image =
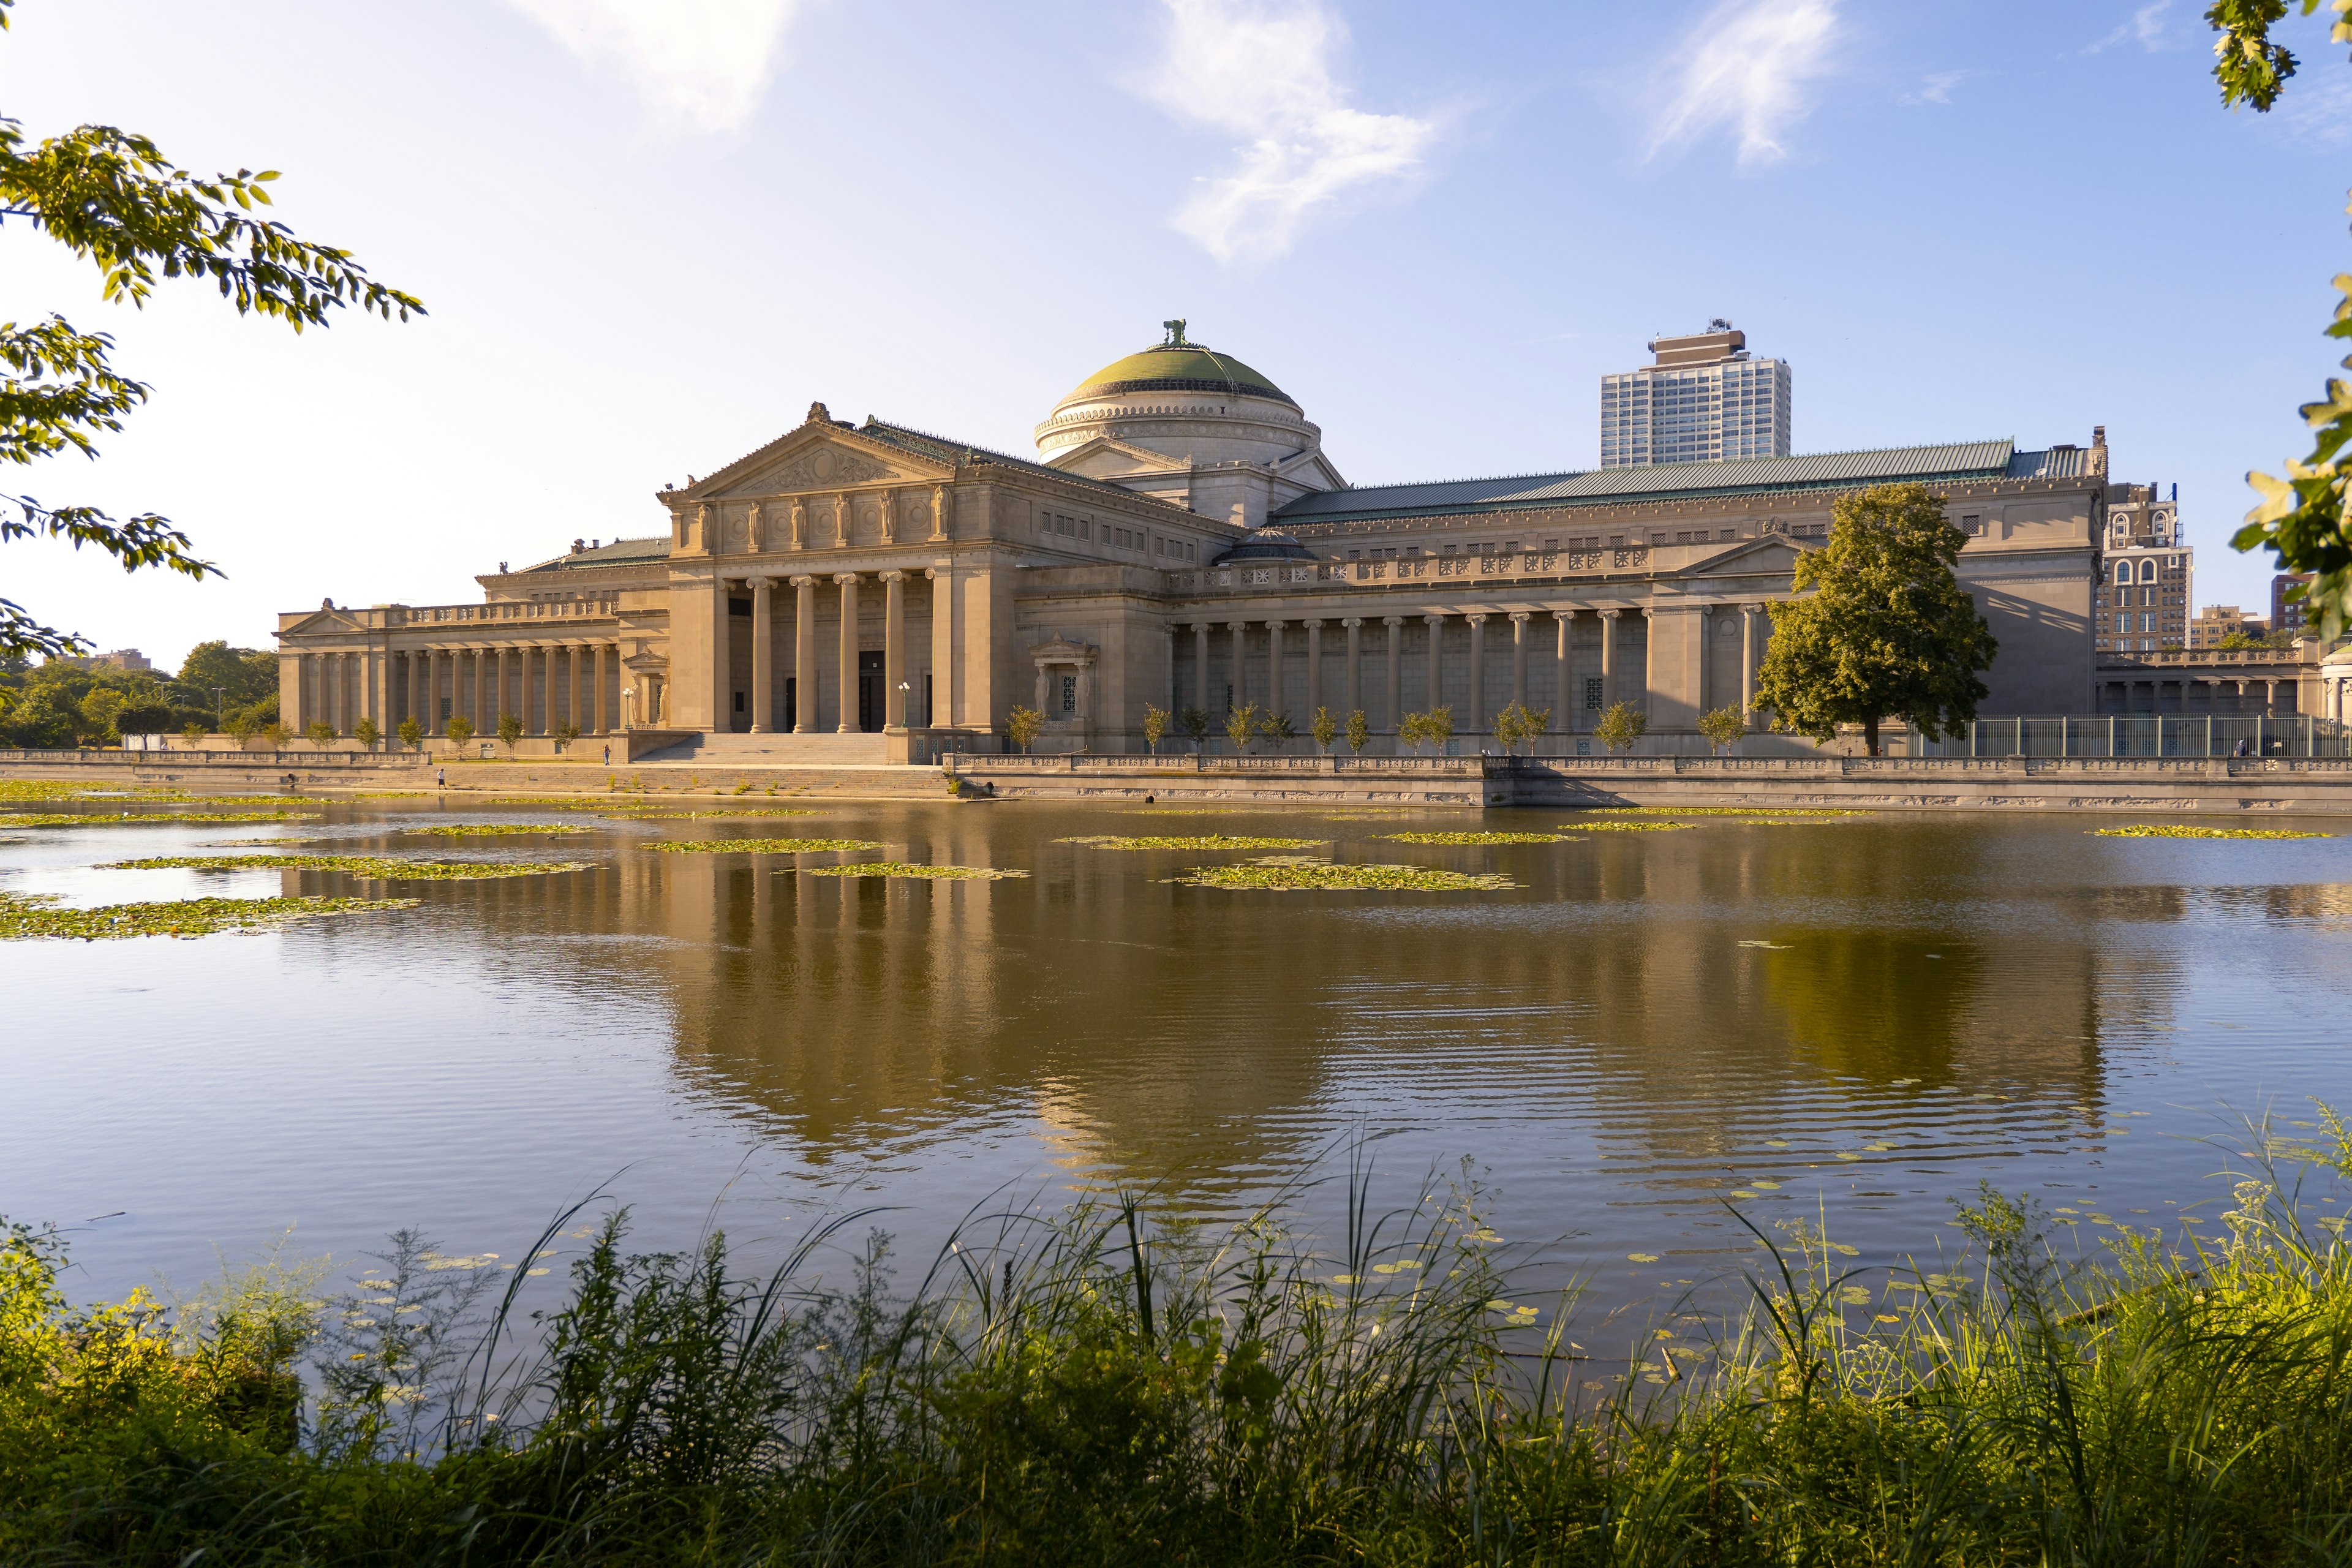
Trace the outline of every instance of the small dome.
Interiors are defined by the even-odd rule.
[[[1209,564],[1213,567],[1265,561],[1317,559],[1313,552],[1291,536],[1261,529],[1213,560]]]
[[[1109,396],[1139,392],[1223,392],[1269,399],[1297,408],[1297,405],[1266,377],[1235,359],[1196,343],[1181,342],[1159,344],[1110,363],[1080,383],[1064,403],[1086,395]]]

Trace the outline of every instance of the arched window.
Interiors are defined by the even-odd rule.
[[[2158,574],[2158,565],[2153,558],[2142,559],[2139,570],[2139,578],[2142,583],[2152,583],[2156,581]]]
[[[2116,581],[2118,585],[2128,585],[2133,580],[2133,567],[2130,562],[2125,561],[2117,563]]]

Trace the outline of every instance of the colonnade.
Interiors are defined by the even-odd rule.
[[[1188,625],[1192,637],[1192,704],[1207,713],[1221,711],[1210,690],[1212,636],[1220,630],[1229,637],[1234,707],[1255,701],[1276,716],[1286,712],[1285,635],[1295,623],[1305,634],[1307,711],[1328,705],[1323,672],[1326,631],[1335,624],[1345,634],[1339,680],[1341,712],[1365,710],[1363,667],[1366,626],[1375,621],[1382,629],[1382,705],[1374,730],[1394,733],[1403,718],[1402,628],[1414,620],[1428,627],[1426,691],[1433,707],[1442,700],[1444,673],[1444,628],[1455,617],[1467,624],[1469,711],[1457,723],[1465,734],[1487,729],[1487,649],[1489,626],[1499,620],[1509,626],[1510,703],[1528,702],[1530,658],[1547,657],[1554,661],[1559,704],[1569,703],[1573,629],[1580,616],[1591,615],[1598,622],[1602,710],[1625,699],[1620,627],[1627,616],[1646,620],[1653,634],[1661,612],[1645,606],[1565,605],[1496,612],[1424,609],[1380,616],[1203,620],[1168,626],[1171,640]],[[1764,604],[1689,605],[1699,619],[1701,657],[1695,695],[1700,710],[1710,700],[1706,676],[1707,637],[1717,616],[1738,615],[1740,654],[1738,708],[1754,723],[1759,626],[1767,623]],[[1263,627],[1270,689],[1255,693],[1248,684],[1250,633]],[[1647,667],[1640,681],[1644,702],[1654,685]],[[1554,623],[1548,639],[1538,622],[1546,616]],[[1644,653],[1655,647],[1654,636],[1644,636]]]
[[[511,712],[523,719],[525,734],[550,735],[568,721],[583,734],[607,734],[619,725],[612,692],[621,657],[618,645],[600,641],[489,645],[471,644],[425,648],[308,653],[298,656],[295,711],[288,720],[299,731],[323,721],[339,735],[351,733],[363,717],[388,733],[412,716],[429,736],[446,733],[443,703],[448,703],[448,717],[465,717],[479,734],[494,733],[502,716]]]
[[[752,628],[749,728],[755,734],[776,730],[775,610],[779,589],[792,590],[793,615],[791,707],[782,725],[794,734],[814,732],[819,726],[820,682],[803,676],[819,668],[818,596],[829,587],[837,597],[838,733],[859,732],[859,660],[864,637],[859,595],[861,584],[871,579],[883,585],[883,728],[906,729],[908,718],[907,583],[918,574],[933,584],[933,649],[950,646],[945,622],[951,612],[947,569],[931,568],[718,578],[714,612],[725,626],[729,600],[739,584],[750,589]],[[734,680],[731,631],[712,637],[711,711],[720,731],[732,727]]]
[[[2108,693],[2120,688],[2118,714],[2201,711],[2218,715],[2282,717],[2278,689],[2284,685],[2292,694],[2299,683],[2294,678],[2214,677],[2180,674],[2137,678],[2100,678],[2102,708],[2108,706]],[[2323,683],[2323,718],[2345,719],[2342,682],[2330,680]],[[2179,687],[2179,707],[2168,710],[2164,707],[2165,688]],[[2189,700],[2193,689],[2210,688],[2202,705],[2192,707]],[[2147,695],[2148,708],[2139,709],[2137,699],[2144,689]]]

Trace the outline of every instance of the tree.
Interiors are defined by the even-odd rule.
[[[101,745],[119,744],[121,737],[116,721],[127,704],[121,690],[110,687],[99,686],[90,689],[77,706],[81,721],[78,739]]]
[[[461,714],[448,719],[445,724],[445,734],[455,744],[462,748],[475,734],[475,726],[470,719]]]
[[[1594,734],[1609,752],[1628,751],[1647,732],[1648,718],[1645,710],[1630,702],[1619,701],[1606,710],[1595,725]]]
[[[524,724],[520,716],[511,713],[501,713],[499,718],[496,731],[499,740],[512,753],[524,731]]]
[[[1181,731],[1192,741],[1197,750],[1202,745],[1211,727],[1210,718],[1205,710],[1196,706],[1182,708],[1177,718],[1177,724]]]
[[[1015,704],[1008,715],[1007,739],[1016,751],[1028,752],[1043,732],[1045,721],[1042,711]]]
[[[1870,756],[1880,755],[1879,726],[1886,716],[1901,718],[1929,741],[1974,719],[1977,703],[1990,693],[1977,673],[1990,668],[1998,644],[1954,571],[1965,536],[1948,520],[1941,499],[1916,483],[1880,485],[1837,500],[1828,544],[1799,556],[1792,586],[1805,596],[1771,605],[1773,633],[1758,675],[1755,706],[1773,710],[1774,728],[1829,741],[1843,722],[1861,725]]]
[[[553,735],[560,752],[578,738],[582,731],[577,723],[568,720],[554,728]]]
[[[181,732],[185,742],[192,747],[204,739],[208,732],[201,722],[189,722],[182,727]]]
[[[1310,731],[1323,754],[1328,755],[1339,732],[1339,721],[1331,714],[1327,707],[1318,707],[1311,721]]]
[[[1259,716],[1256,724],[1256,732],[1278,749],[1282,743],[1295,738],[1297,731],[1295,724],[1286,713],[1280,713],[1268,710]]]
[[[401,721],[395,731],[400,741],[413,751],[420,749],[424,734],[423,727],[415,717],[412,715]]]
[[[1702,714],[1696,726],[1717,752],[1735,744],[1747,731],[1747,719],[1739,709],[1734,706],[1727,706]]]
[[[1423,731],[1431,743],[1441,751],[1455,733],[1454,718],[1451,705],[1435,705],[1424,714]]]
[[[337,310],[351,307],[404,321],[425,309],[415,298],[373,281],[347,251],[299,240],[285,225],[250,216],[268,204],[275,170],[198,177],[173,164],[150,138],[106,126],[90,125],[31,143],[16,120],[0,117],[0,213],[30,218],[31,226],[100,269],[104,300],[142,308],[160,278],[207,278],[238,313],[277,318],[297,331],[328,325]],[[0,324],[0,461],[22,465],[71,451],[94,458],[100,434],[115,432],[152,389],[112,368],[110,335],[83,331],[55,314],[29,325]],[[145,512],[119,521],[92,505],[51,506],[22,494],[0,498],[12,515],[0,516],[0,542],[47,535],[101,550],[129,571],[161,567],[198,580],[219,573],[165,517]],[[42,625],[16,602],[0,598],[0,653],[65,655],[88,648],[84,638]],[[0,30],[5,30],[13,0],[0,0]]]
[[[247,705],[277,693],[279,682],[278,656],[272,651],[232,647],[223,639],[202,642],[190,650],[176,679],[198,705],[217,713],[227,707]]]
[[[353,726],[352,734],[367,750],[373,751],[382,738],[383,731],[372,717],[362,716]]]
[[[1551,709],[1531,710],[1520,702],[1515,701],[1496,714],[1494,725],[1494,735],[1504,745],[1507,755],[1521,741],[1529,742],[1532,755],[1532,742],[1549,731]]]
[[[1224,726],[1225,731],[1237,754],[1246,754],[1252,736],[1256,731],[1259,710],[1255,703],[1245,703],[1228,711]]]
[[[286,750],[295,732],[291,726],[281,721],[272,721],[260,727],[260,731],[268,741],[273,751],[281,752]]]
[[[305,731],[313,745],[323,749],[331,745],[337,737],[337,731],[332,725],[322,720],[310,721]]]
[[[1361,710],[1354,710],[1349,714],[1343,735],[1355,755],[1360,755],[1371,739],[1371,731],[1365,714]]]
[[[244,709],[237,709],[230,711],[224,720],[225,731],[242,749],[257,731],[258,725],[249,711]]]
[[[1147,742],[1148,752],[1156,756],[1157,745],[1167,731],[1171,716],[1169,712],[1147,702],[1142,727],[1142,732]]]

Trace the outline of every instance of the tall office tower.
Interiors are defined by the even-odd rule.
[[[2117,482],[2107,486],[2100,585],[2096,597],[2095,640],[2097,652],[2152,652],[2190,645],[2194,562],[2178,510],[2176,483],[2167,500],[2160,485]],[[2102,426],[2094,440],[2104,442]]]
[[[1649,344],[1655,363],[1639,370],[1601,377],[1601,468],[1614,468],[1790,455],[1790,451],[1791,372],[1784,360],[1748,358],[1743,332],[1718,318],[1703,333],[1657,339]]]

